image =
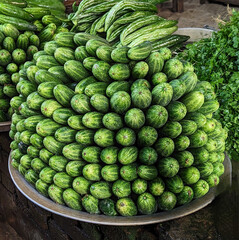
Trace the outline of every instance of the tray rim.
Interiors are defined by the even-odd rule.
[[[50,199],[43,196],[39,193],[23,178],[17,170],[12,167],[10,163],[11,159],[9,154],[8,167],[11,178],[18,190],[29,200],[38,206],[52,213],[68,218],[75,220],[80,221],[102,225],[119,226],[131,226],[146,225],[160,223],[180,218],[189,215],[198,211],[210,204],[215,198],[217,196],[225,190],[225,188],[220,190],[222,184],[222,180],[229,180],[229,184],[231,184],[231,174],[232,170],[231,163],[230,159],[226,156],[224,163],[225,167],[225,173],[221,177],[221,181],[217,187],[211,188],[209,192],[203,197],[195,200],[186,205],[178,207],[170,211],[165,212],[161,212],[150,215],[143,215],[131,217],[127,217],[117,216],[114,217],[102,215],[91,214],[81,211],[74,210],[66,206],[61,205],[54,202]],[[30,194],[26,192],[30,190]],[[20,186],[23,185],[23,188]]]

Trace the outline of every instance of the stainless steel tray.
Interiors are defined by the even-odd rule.
[[[190,39],[188,41],[189,43],[192,42],[198,41],[203,38],[210,38],[215,30],[204,28],[180,28],[174,33],[177,34],[190,36]]]
[[[175,219],[186,216],[195,212],[203,208],[209,204],[221,193],[230,187],[231,183],[231,174],[232,170],[231,166],[231,162],[227,156],[224,164],[225,166],[225,173],[221,176],[219,185],[216,187],[211,189],[208,194],[201,198],[197,199],[186,205],[174,209],[170,211],[157,213],[156,214],[131,217],[121,217],[119,216],[113,217],[102,215],[95,215],[80,211],[77,211],[61,205],[55,203],[51,200],[39,194],[20,174],[20,173],[10,165],[11,160],[9,156],[9,163],[8,161],[10,175],[14,183],[20,192],[27,198],[38,206],[55,214],[61,215],[61,216],[80,221],[104,225],[125,226],[129,226],[144,225],[158,223],[167,221]]]
[[[10,131],[11,121],[6,121],[8,122],[0,122],[0,132],[6,132]]]

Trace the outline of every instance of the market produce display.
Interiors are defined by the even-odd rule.
[[[0,48],[1,46],[0,55],[0,123],[9,120],[12,115],[14,111],[10,106],[10,99],[19,94],[16,89],[16,85],[20,78],[19,70],[23,68],[23,64],[27,61],[32,59],[33,55],[37,52],[40,42],[38,36],[34,34],[34,32],[27,31],[20,33],[17,28],[10,24],[2,24],[0,30]]]
[[[44,25],[48,25],[49,23],[53,23],[61,25],[62,21],[64,21],[66,17],[65,12],[65,7],[61,0],[2,0],[0,4],[0,24],[10,23],[15,26],[18,30],[25,31],[41,31],[44,27]]]
[[[72,7],[76,11],[70,14],[68,18],[71,20],[74,25],[71,31],[78,32],[85,32],[103,37],[114,46],[124,46],[133,47],[142,43],[145,41],[149,41],[153,42],[152,46],[154,51],[158,50],[162,47],[172,47],[188,40],[189,36],[175,35],[171,36],[177,29],[177,21],[173,20],[167,20],[157,15],[158,11],[156,4],[164,2],[165,0],[148,1],[144,0],[126,1],[113,0],[109,1],[97,0],[87,1],[89,0],[82,0],[78,7]]]
[[[23,77],[22,69],[30,64],[34,54],[44,48],[45,43],[53,39],[55,34],[64,31],[68,31],[68,29],[61,26],[63,22],[53,15],[52,14],[63,17],[64,15],[64,10],[61,6],[62,3],[56,6],[52,4],[56,1],[41,1],[41,5],[37,3],[40,1],[33,0],[25,1],[20,0],[18,1],[4,1],[0,3],[0,29],[0,122],[9,121],[14,111],[12,107],[10,107],[10,101],[15,95],[20,104],[22,98],[30,91],[34,88],[34,84],[29,85],[24,91],[21,96],[17,96],[18,94],[16,87],[17,84]]]
[[[152,53],[152,43],[146,42],[130,48],[120,47],[113,47],[103,38],[85,33],[62,32],[56,35],[54,39],[45,45],[44,50],[35,54],[30,64],[22,69],[22,78],[16,86],[21,100],[15,97],[11,100],[11,106],[16,111],[13,115],[10,136],[13,140],[11,144],[11,164],[43,195],[58,203],[74,209],[94,214],[133,216],[140,214],[151,214],[161,211],[169,210],[203,196],[213,187],[219,183],[219,178],[224,172],[223,162],[227,133],[222,127],[220,122],[212,116],[220,108],[210,83],[198,80],[191,63],[172,58],[169,48],[162,48],[158,51]]]
[[[215,115],[215,118],[221,121],[223,127],[227,128],[229,136],[227,142],[227,151],[232,159],[238,160],[239,154],[239,136],[238,131],[239,125],[239,121],[238,117],[239,113],[238,106],[238,93],[239,87],[238,83],[239,75],[239,39],[238,35],[239,27],[238,23],[239,21],[239,11],[233,10],[229,10],[230,19],[223,21],[222,19],[219,23],[219,31],[213,33],[212,38],[204,39],[187,46],[185,51],[179,57],[189,61],[194,65],[196,73],[201,81],[207,81],[211,83],[215,90],[219,102],[221,106]]]

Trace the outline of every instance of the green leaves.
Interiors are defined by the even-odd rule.
[[[227,150],[231,156],[231,157],[239,159],[239,109],[238,105],[239,101],[239,23],[239,12],[234,10],[233,11],[229,21],[225,22],[225,24],[220,23],[219,26],[220,30],[214,33],[211,39],[204,39],[186,46],[186,50],[179,56],[194,64],[195,71],[201,81],[209,81],[215,88],[218,100],[220,103],[220,108],[216,114],[215,117],[219,119],[223,125],[229,129],[229,136],[227,140]]]

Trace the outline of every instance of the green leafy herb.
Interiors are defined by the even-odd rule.
[[[229,131],[229,136],[227,140],[227,150],[233,159],[239,159],[239,11],[233,10],[232,9],[230,19],[226,21],[220,21],[219,26],[219,31],[214,33],[213,34],[212,38],[202,40],[186,46],[186,50],[179,56],[186,60],[187,60],[194,64],[195,70],[200,81],[209,81],[214,86],[217,97],[220,103],[220,108],[215,115]]]

